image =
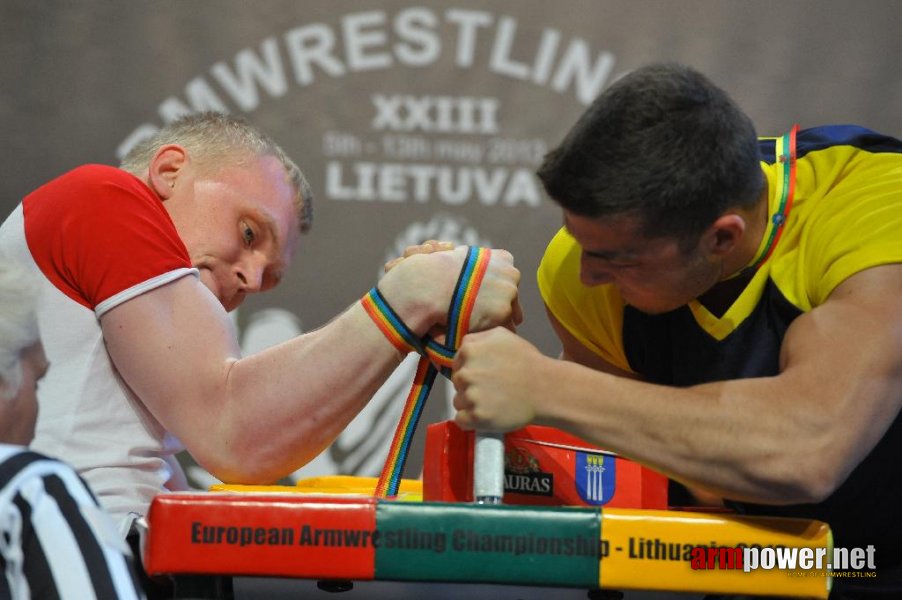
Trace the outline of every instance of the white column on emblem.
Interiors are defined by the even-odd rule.
[[[604,499],[603,478],[603,473],[605,469],[603,465],[588,464],[588,462],[585,467],[586,473],[586,494],[589,500],[599,502]]]
[[[600,465],[595,467],[597,474],[596,484],[597,486],[596,501],[603,501],[603,473],[604,469]]]
[[[597,479],[597,501],[604,501],[604,495],[603,480],[604,482],[603,474],[605,470],[603,465],[599,465],[596,467],[598,472]]]
[[[586,479],[586,494],[589,500],[594,501],[596,500],[596,471],[593,466],[587,463],[585,469],[587,474]]]
[[[479,504],[502,504],[504,489],[504,436],[500,433],[477,432],[475,438],[473,474],[473,490],[475,502]]]

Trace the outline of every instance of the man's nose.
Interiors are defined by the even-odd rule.
[[[255,293],[261,291],[265,266],[256,260],[248,259],[236,265],[235,274],[239,281],[239,290],[248,293]]]

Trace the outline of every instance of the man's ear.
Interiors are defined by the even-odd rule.
[[[158,196],[164,200],[172,196],[179,174],[189,161],[186,149],[182,146],[175,144],[169,144],[160,147],[151,159],[148,174],[148,183]]]
[[[716,255],[725,256],[732,252],[741,241],[745,233],[747,225],[745,218],[735,213],[727,213],[719,217],[704,233],[702,243],[707,251]]]

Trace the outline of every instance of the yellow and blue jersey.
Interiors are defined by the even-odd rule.
[[[609,363],[657,384],[685,386],[720,380],[777,375],[780,350],[786,330],[796,317],[824,303],[839,284],[857,272],[879,265],[902,262],[902,142],[860,127],[846,125],[821,127],[799,131],[796,138],[795,187],[791,207],[778,240],[766,262],[744,274],[747,281],[723,313],[714,312],[697,300],[666,314],[646,315],[625,303],[614,285],[585,286],[579,281],[580,247],[564,228],[550,242],[538,271],[538,284],[545,303],[566,330],[591,351]],[[902,419],[897,419],[881,442],[833,496],[818,507],[745,507],[754,512],[823,518],[833,525],[843,545],[868,545],[866,537],[881,530],[881,517],[898,523],[902,502],[902,469],[896,466],[902,453]],[[776,138],[762,138],[759,145],[768,189],[769,206],[768,231],[763,235],[761,253],[774,225],[773,216],[779,214],[783,167],[776,154]],[[874,511],[873,522],[863,528],[842,526],[850,517],[844,511],[851,511],[865,521],[860,511]],[[879,484],[880,493],[864,492]]]

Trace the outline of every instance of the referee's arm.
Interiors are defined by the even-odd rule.
[[[144,595],[137,582],[130,550],[85,484],[75,472],[65,464],[30,451],[20,451],[9,454],[0,452],[0,548],[2,554],[4,577],[0,578],[0,598],[57,598],[61,600],[120,599],[143,599]]]

